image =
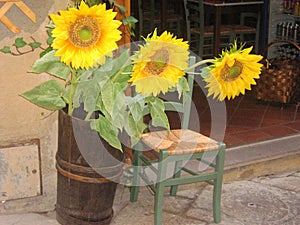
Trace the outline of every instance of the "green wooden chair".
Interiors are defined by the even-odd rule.
[[[155,194],[155,209],[154,207],[155,217],[154,221],[156,225],[162,224],[162,214],[164,194],[164,187],[171,186],[170,195],[175,196],[179,185],[205,181],[213,185],[213,216],[216,223],[220,222],[221,218],[221,197],[225,150],[225,144],[222,142],[218,142],[197,132],[188,129],[189,119],[191,107],[194,78],[193,74],[188,74],[188,82],[190,90],[190,94],[184,103],[180,102],[169,102],[165,101],[165,106],[167,110],[174,111],[182,113],[181,129],[172,130],[169,134],[164,130],[153,131],[142,135],[141,141],[133,148],[134,153],[133,166],[133,177],[130,196],[131,203],[137,201],[141,179],[152,189]],[[185,167],[188,160],[197,160],[211,168],[204,171],[193,171]],[[155,180],[148,179],[146,169],[153,171],[157,175]],[[166,175],[169,171],[170,165],[173,165],[174,169],[170,176]],[[149,153],[149,147],[152,154],[145,154],[145,152]],[[182,170],[187,174],[180,175]],[[191,57],[191,62],[196,60]],[[212,158],[215,160],[210,160]]]

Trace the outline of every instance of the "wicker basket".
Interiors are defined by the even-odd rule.
[[[290,59],[274,58],[269,60],[265,58],[260,78],[257,82],[256,91],[256,99],[268,102],[281,103],[290,103],[295,100],[296,96],[299,95],[300,79],[300,59]],[[289,40],[278,40],[272,42],[268,44],[264,51],[263,55],[265,56],[267,51],[269,47],[275,44],[283,42],[291,44],[300,50],[300,48],[297,43]]]

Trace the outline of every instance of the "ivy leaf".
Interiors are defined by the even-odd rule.
[[[40,58],[41,58],[48,53],[54,49],[50,46],[48,47],[47,47],[44,51],[40,53]]]
[[[34,49],[38,48],[42,45],[41,44],[40,42],[34,42],[27,44],[32,47]]]
[[[70,67],[69,67],[65,64],[61,62],[59,57],[54,56],[55,52],[54,50],[46,54],[41,58],[35,61],[35,62],[29,72],[37,73],[41,73],[45,72],[62,79],[65,80],[67,79],[70,73]]]
[[[66,104],[62,98],[61,96],[63,91],[64,91],[64,87],[59,83],[55,80],[51,80],[43,83],[29,91],[25,92],[26,93],[21,94],[21,96],[33,103],[39,106],[48,110],[56,110],[64,108]]]
[[[114,3],[116,7],[117,6],[119,9],[121,14],[125,14],[127,11],[126,7],[122,5],[119,4],[115,1]]]
[[[122,20],[124,25],[126,25],[130,24],[131,26],[139,21],[134,17],[132,16],[129,16],[127,17]]]
[[[102,138],[115,148],[120,149],[118,150],[123,151],[122,148],[121,143],[118,137],[118,130],[113,126],[109,120],[107,120],[104,116],[100,115],[99,114],[99,118],[91,121],[91,128],[97,131]]]
[[[1,49],[0,50],[1,52],[6,53],[11,53],[11,50],[9,46],[5,46]]]
[[[16,38],[15,41],[14,46],[18,47],[16,48],[21,48],[27,45],[27,43],[22,39],[24,38]]]
[[[47,37],[47,44],[50,45],[53,43],[54,38],[53,37],[49,37],[48,39]]]

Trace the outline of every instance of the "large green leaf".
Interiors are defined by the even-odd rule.
[[[118,134],[118,130],[110,123],[111,122],[101,115],[100,115],[98,119],[94,120],[91,121],[91,128],[97,131],[101,137],[105,140],[112,146],[120,150],[120,151],[124,151],[122,149],[121,142],[119,141]]]
[[[54,56],[55,52],[54,50],[50,52],[49,52],[46,54],[41,58],[35,61],[35,62],[29,72],[37,73],[41,73],[45,72],[62,79],[66,80],[68,77],[70,73],[70,67],[65,64],[61,62],[59,57]]]
[[[115,102],[113,90],[113,85],[111,81],[109,80],[105,83],[106,84],[102,86],[101,91],[101,96],[103,103],[103,104],[105,108],[108,112],[112,112]]]
[[[140,119],[144,116],[143,114],[145,101],[144,103],[144,97],[140,94],[133,97],[127,96],[126,99],[129,110],[134,120],[134,121],[138,122],[136,121],[142,120]]]
[[[150,113],[152,121],[152,125],[155,126],[165,127],[166,129],[170,130],[168,118],[166,114],[164,109],[165,109],[163,100],[160,99],[152,96],[145,98],[145,100],[149,108],[150,108]]]
[[[113,118],[113,125],[117,127],[118,127],[121,131],[124,125],[124,120],[127,106],[126,105],[125,94],[123,89],[121,85],[117,84],[115,84],[113,88],[113,96],[114,102],[113,109],[111,114],[111,118]]]
[[[61,85],[55,80],[51,80],[43,83],[29,91],[28,91],[20,95],[25,98],[31,102],[43,108],[50,110],[56,110],[64,108],[66,104],[61,96],[62,96],[62,92],[64,91],[64,87]]]
[[[140,121],[135,121],[129,111],[128,114],[126,121],[125,119],[124,122],[124,127],[128,135],[130,136],[131,140],[131,145],[134,146],[140,139],[142,134],[147,127],[145,123],[144,124],[143,119],[138,120]]]
[[[96,80],[92,79],[91,80],[81,81],[77,84],[75,93],[74,94],[73,101],[74,107],[79,107],[82,102],[83,102],[85,111],[90,112],[91,112],[95,111],[100,89],[98,85]]]

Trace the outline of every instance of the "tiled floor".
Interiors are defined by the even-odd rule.
[[[228,147],[236,146],[259,141],[300,133],[300,109],[298,109],[299,105],[295,104],[283,105],[285,106],[280,105],[268,104],[256,101],[253,91],[249,91],[244,95],[240,96],[231,101],[226,101],[227,121],[226,130],[224,140]],[[204,107],[203,101],[206,101],[204,96],[196,87],[193,98],[200,116],[200,131],[204,134],[209,135],[211,131],[211,124],[210,111],[208,107]]]

